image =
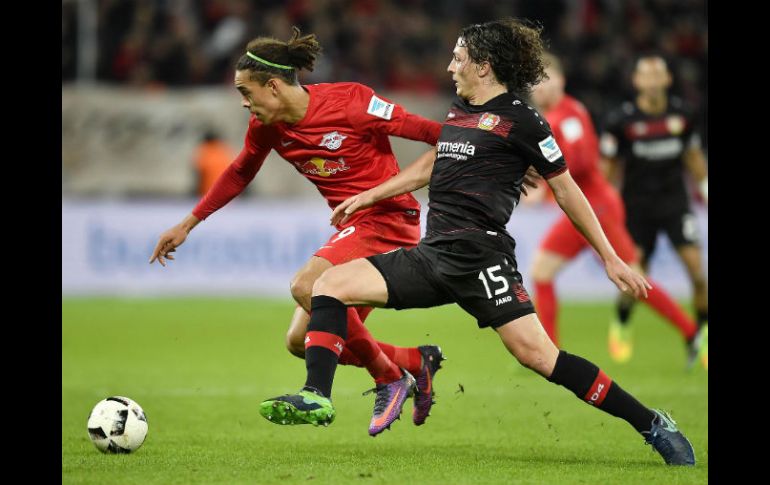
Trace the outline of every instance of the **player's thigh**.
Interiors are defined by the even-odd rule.
[[[559,254],[539,247],[533,259],[532,268],[530,272],[532,279],[536,282],[547,282],[552,281],[561,270],[570,260]]]
[[[343,264],[335,266],[326,271],[316,282],[313,289],[313,296],[325,295],[333,297],[350,306],[364,305],[371,306],[383,306],[387,301],[387,285],[381,273],[365,258],[360,258]]]
[[[410,308],[428,308],[453,302],[450,296],[442,287],[434,271],[438,264],[438,253],[431,248],[419,245],[414,248],[403,248],[387,253],[372,256],[367,258],[382,276],[386,285],[387,297],[384,306],[398,310]]]

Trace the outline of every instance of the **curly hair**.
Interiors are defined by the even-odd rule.
[[[470,59],[475,63],[489,62],[497,80],[506,86],[508,90],[522,94],[528,94],[532,87],[547,77],[544,70],[546,66],[543,57],[545,47],[541,37],[542,27],[527,20],[518,20],[511,17],[498,20],[467,26],[460,31],[461,45],[467,48]]]
[[[322,49],[314,34],[302,36],[299,28],[294,25],[292,38],[286,42],[268,37],[259,37],[250,41],[247,46],[247,53],[241,56],[236,65],[236,70],[250,70],[250,79],[265,83],[271,78],[278,77],[290,84],[298,84],[297,72],[301,69],[312,71],[316,60]],[[262,62],[249,56],[249,53],[269,63]],[[270,64],[275,64],[283,67],[270,66]]]

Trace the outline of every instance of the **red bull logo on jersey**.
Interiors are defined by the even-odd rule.
[[[500,121],[500,116],[490,113],[484,113],[480,118],[477,126],[481,129],[488,131],[493,130],[497,126]]]
[[[323,135],[323,138],[319,145],[319,146],[323,146],[330,150],[335,150],[339,149],[343,141],[348,136],[340,135],[337,131],[333,131],[333,132]]]
[[[299,171],[307,175],[315,175],[323,177],[328,177],[336,173],[348,170],[351,167],[346,165],[343,158],[341,157],[336,160],[331,160],[315,157],[303,163],[299,162],[295,162],[295,165]]]

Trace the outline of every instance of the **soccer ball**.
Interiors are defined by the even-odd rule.
[[[99,450],[105,453],[130,453],[138,449],[143,443],[146,437],[148,429],[147,419],[142,408],[135,402],[129,398],[120,396],[112,396],[97,403],[89,415],[87,426],[90,439]]]

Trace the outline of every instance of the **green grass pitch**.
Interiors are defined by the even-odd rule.
[[[360,396],[373,383],[364,369],[339,367],[333,395],[338,419],[328,428],[274,425],[258,415],[258,405],[263,399],[298,390],[305,381],[304,362],[285,351],[284,336],[294,306],[286,300],[208,299],[64,299],[62,311],[62,483],[179,484],[405,484],[553,484],[707,484],[708,468],[708,374],[703,368],[685,372],[685,347],[675,330],[643,306],[634,310],[635,355],[627,365],[615,365],[606,354],[606,331],[612,311],[611,304],[564,304],[560,311],[562,348],[591,360],[646,405],[668,410],[696,448],[696,468],[668,467],[628,424],[580,402],[571,392],[548,382],[515,362],[492,330],[478,330],[473,319],[456,306],[407,311],[375,310],[366,323],[378,339],[405,347],[433,343],[441,345],[448,359],[434,381],[437,403],[425,425],[416,428],[411,422],[412,401],[407,401],[401,420],[375,439],[367,435],[374,395]],[[147,413],[150,432],[142,448],[132,455],[103,455],[88,441],[86,419],[95,402],[111,395],[125,395],[137,401]]]

